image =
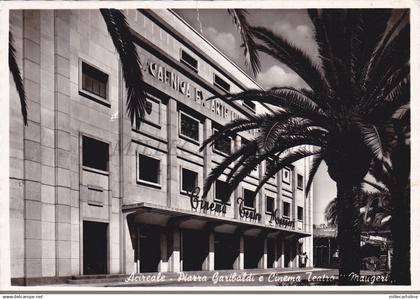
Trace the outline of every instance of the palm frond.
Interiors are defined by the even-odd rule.
[[[303,94],[290,89],[279,89],[263,90],[251,89],[233,95],[227,96],[227,100],[234,101],[240,100],[245,101],[254,101],[274,105],[291,113],[296,116],[300,116],[321,121],[325,124],[329,123],[329,118],[319,106],[306,96]]]
[[[324,211],[325,220],[326,219],[328,224],[333,226],[337,226],[338,222],[337,205],[337,200],[335,197],[333,200],[328,203]]]
[[[249,153],[254,153],[256,149],[257,148],[255,143],[249,143],[228,157],[223,160],[221,164],[214,168],[212,170],[205,180],[203,188],[203,197],[205,197],[210,189],[212,184],[216,181],[219,176],[228,168],[230,164],[234,162],[239,158],[244,155],[246,155]]]
[[[141,63],[138,56],[126,18],[121,11],[114,9],[102,9],[100,10],[114,45],[119,55],[122,67],[123,75],[127,91],[127,112],[130,118],[132,126],[134,123],[137,130],[139,129],[141,121],[144,117],[146,106],[146,85],[143,79],[141,68]]]
[[[225,136],[234,136],[236,133],[246,131],[252,129],[257,128],[266,120],[275,117],[271,114],[260,114],[258,115],[252,115],[249,119],[245,118],[241,118],[235,119],[229,123],[224,125],[222,129],[205,140],[201,146],[199,150],[202,151],[206,145],[212,145],[215,141],[219,140]],[[280,113],[286,114],[286,112],[277,112]]]
[[[282,37],[263,27],[252,27],[251,29],[254,37],[263,43],[256,43],[257,50],[266,53],[286,65],[302,78],[302,80],[306,82],[310,88],[319,94],[328,94],[328,86],[325,80],[322,72],[313,60],[304,52],[290,43]]]
[[[364,85],[365,75],[366,71],[370,64],[369,62],[373,54],[378,47],[385,34],[388,22],[391,16],[391,9],[379,9],[374,11],[358,10],[356,11],[358,15],[357,23],[352,35],[351,46],[351,79],[353,83],[353,89],[358,89]]]
[[[280,158],[276,160],[274,166],[267,172],[259,183],[253,194],[254,198],[256,196],[259,191],[268,181],[270,179],[277,173],[282,169],[291,164],[297,161],[310,156],[319,154],[321,152],[317,151],[314,151],[302,149],[290,153],[284,157]]]
[[[402,66],[409,65],[410,53],[410,27],[408,24],[400,31],[398,35],[393,38],[383,50],[380,59],[379,58],[373,61],[374,65],[371,68],[365,79],[366,85],[366,99],[372,98],[379,94],[387,85],[387,83]]]
[[[282,153],[288,151],[292,151],[299,147],[303,145],[313,145],[319,147],[321,146],[319,140],[308,138],[308,136],[284,136],[281,141],[278,142],[276,146],[268,150],[263,152],[259,152],[254,155],[250,155],[247,159],[243,161],[241,167],[232,177],[228,184],[229,191],[226,193],[230,195],[242,180],[256,167],[263,161],[271,157],[276,154],[280,155]]]
[[[365,144],[376,158],[377,159],[382,161],[384,153],[381,138],[379,134],[378,130],[375,125],[362,123],[359,123],[359,127],[361,132],[361,135]]]
[[[364,178],[363,183],[371,186],[378,190],[378,191],[383,192],[389,192],[389,190],[387,188],[380,185],[376,183],[369,181],[365,179]]]
[[[246,58],[245,63],[250,66],[255,76],[261,69],[261,66],[258,54],[250,27],[250,26],[246,18],[247,11],[243,9],[228,9],[228,13],[232,16],[233,22],[236,26],[242,38],[244,50],[244,54]]]
[[[9,69],[11,73],[19,96],[21,107],[21,111],[23,119],[24,125],[26,126],[28,125],[27,118],[28,112],[27,107],[26,96],[23,82],[18,65],[16,59],[16,50],[15,50],[13,37],[11,32],[9,30],[9,51],[8,55],[9,61]]]
[[[306,183],[305,192],[305,197],[307,197],[309,193],[310,189],[312,185],[313,180],[318,169],[319,169],[320,165],[324,158],[322,152],[315,154],[313,157],[312,163],[309,172],[308,179]]]
[[[350,56],[349,53],[350,48],[349,43],[349,32],[353,29],[347,25],[348,11],[340,9],[330,9],[328,10],[309,10],[308,13],[315,28],[315,39],[317,43],[323,69],[324,75],[330,87],[335,91],[340,93],[344,93],[350,88],[346,82],[349,82],[349,60]]]
[[[402,120],[407,119],[405,120],[409,120],[410,106],[410,104],[408,103],[399,107],[392,116],[393,119]]]
[[[372,56],[371,55],[371,60],[369,64],[368,63],[368,68],[366,73],[369,78],[370,69],[373,69],[382,59],[382,55],[384,51],[388,45],[391,39],[395,37],[395,33],[399,30],[401,30],[401,24],[403,24],[407,19],[408,15],[408,11],[404,10],[399,17],[396,22],[395,21],[385,33],[384,31],[384,36],[380,43],[380,44],[375,50]]]

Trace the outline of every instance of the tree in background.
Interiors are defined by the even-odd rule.
[[[381,165],[390,158],[390,153],[383,145],[381,130],[401,106],[409,105],[409,26],[407,11],[377,10],[309,10],[308,14],[314,25],[321,63],[319,65],[303,51],[293,45],[284,38],[263,27],[250,27],[251,35],[257,50],[273,57],[297,73],[311,89],[298,89],[280,86],[269,90],[249,90],[236,94],[224,96],[227,101],[254,101],[270,105],[275,112],[246,119],[234,120],[204,142],[202,148],[226,136],[252,129],[259,129],[258,136],[227,158],[210,173],[203,189],[204,197],[218,177],[233,163],[227,179],[230,194],[255,166],[268,159],[275,162],[261,181],[254,194],[277,172],[286,166],[303,158],[312,156],[312,162],[306,193],[322,160],[326,162],[329,175],[337,184],[338,241],[340,250],[339,284],[355,284],[350,278],[351,273],[360,274],[360,242],[359,203],[356,199],[363,180],[372,164]]]

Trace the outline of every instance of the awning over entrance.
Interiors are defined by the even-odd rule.
[[[246,222],[236,219],[217,216],[192,211],[188,211],[164,207],[148,203],[137,203],[122,206],[122,210],[126,215],[132,241],[134,247],[136,235],[134,231],[136,223],[142,223],[156,225],[167,228],[176,227],[184,229],[209,230],[210,229],[223,233],[229,233],[233,234],[241,232],[245,235],[258,237],[257,236],[273,237],[280,236],[285,239],[298,239],[312,235],[306,232],[281,227],[269,226],[254,222]]]

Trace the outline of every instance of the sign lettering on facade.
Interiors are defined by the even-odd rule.
[[[226,204],[219,202],[211,202],[201,199],[199,199],[200,187],[195,187],[193,191],[190,194],[190,200],[191,208],[198,211],[203,212],[212,211],[220,213],[226,214],[226,208],[227,210]]]
[[[179,76],[177,72],[171,70],[147,58],[143,58],[141,62],[143,66],[143,71],[148,74],[160,81],[164,84],[168,86],[173,90],[180,93],[186,97],[187,99],[192,100],[197,103],[208,109],[213,113],[225,119],[232,120],[242,117],[238,113],[226,105],[216,99],[209,101],[210,105],[206,105],[206,100],[204,99],[204,95],[203,91],[189,82],[183,79]]]

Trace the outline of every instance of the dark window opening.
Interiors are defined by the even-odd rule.
[[[219,180],[217,180],[215,184],[215,199],[219,201],[222,201],[227,203],[230,200],[228,192],[228,185],[226,182]]]
[[[146,112],[149,116],[152,112],[153,104],[148,100],[146,100]]]
[[[269,172],[275,168],[276,164],[274,160],[275,159],[269,158],[266,160],[266,164],[265,175],[269,174]]]
[[[290,217],[290,203],[286,202],[283,202],[283,216],[286,217]]]
[[[196,120],[182,113],[180,114],[181,122],[180,129],[181,135],[192,139],[196,141],[199,141],[199,121]]]
[[[108,158],[109,160],[108,144],[98,140],[85,136],[83,136],[82,143],[83,166],[84,166],[104,171],[108,171]]]
[[[246,189],[245,188],[243,192],[244,198],[244,206],[251,208],[255,208],[254,204],[255,202],[254,192],[250,190]]]
[[[297,214],[297,219],[301,221],[303,221],[303,208],[299,206],[298,205]]]
[[[270,196],[266,196],[266,211],[271,214],[272,213],[274,212],[274,198]]]
[[[100,97],[107,100],[107,91],[108,75],[82,61],[82,89]]]
[[[181,49],[181,62],[185,64],[191,68],[196,72],[197,72],[198,68],[198,61],[186,52],[185,51]]]
[[[160,182],[160,160],[156,159],[140,154],[139,157],[139,180],[150,182],[155,184],[159,184]]]
[[[297,176],[297,188],[299,189],[303,189],[303,176],[299,174]]]
[[[249,109],[253,111],[254,113],[256,110],[256,104],[251,101],[244,101],[243,104],[245,106]]]
[[[182,191],[187,192],[192,192],[197,185],[198,185],[198,180],[197,182],[198,175],[196,172],[183,168],[182,169]]]
[[[217,139],[214,144],[214,148],[219,151],[228,155],[232,154],[231,153],[231,138],[228,136],[224,135]],[[216,133],[217,133],[216,129],[215,132]]]
[[[224,80],[217,75],[215,73],[214,78],[214,85],[222,89],[227,92],[230,92],[230,84],[229,84]]]
[[[282,181],[285,183],[290,184],[290,170],[286,168],[287,169],[283,169],[282,174]]]

